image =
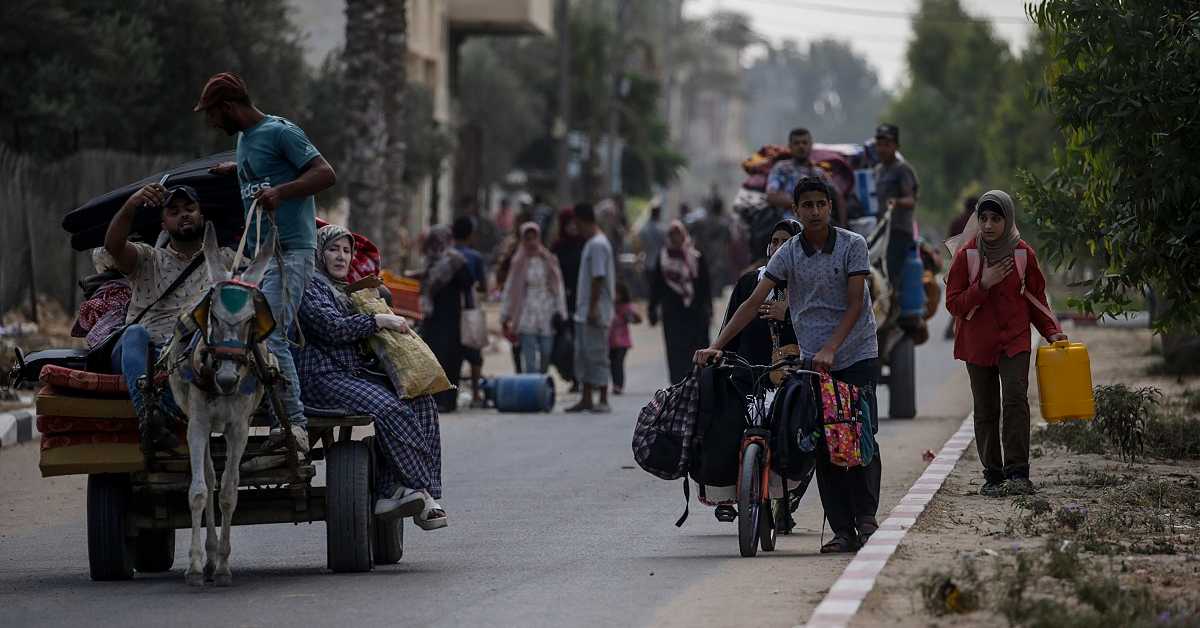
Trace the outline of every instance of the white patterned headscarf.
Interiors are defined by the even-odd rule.
[[[326,284],[332,291],[339,304],[349,309],[351,305],[347,291],[348,283],[344,280],[335,279],[330,275],[325,262],[324,253],[326,248],[330,243],[342,238],[347,238],[353,255],[354,245],[353,233],[341,225],[329,224],[318,229],[316,236],[317,245],[316,252],[316,270],[315,277]]]

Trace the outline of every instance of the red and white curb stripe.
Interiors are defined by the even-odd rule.
[[[815,609],[806,626],[810,628],[843,628],[848,625],[875,584],[876,579],[905,536],[945,481],[964,451],[973,441],[973,413],[965,418],[960,428],[943,446],[938,454],[895,507],[876,532],[848,565],[822,601]]]

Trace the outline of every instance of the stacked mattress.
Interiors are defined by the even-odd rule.
[[[120,375],[94,373],[48,364],[42,370],[40,376],[41,387],[36,398],[36,427],[42,434],[40,467],[43,477],[74,474],[109,473],[124,473],[144,469],[144,460],[140,448],[136,414],[128,395],[126,384]]]

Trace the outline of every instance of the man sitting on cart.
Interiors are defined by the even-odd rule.
[[[167,188],[159,184],[151,184],[141,188],[128,199],[109,223],[103,246],[114,259],[116,269],[128,277],[132,293],[125,320],[126,325],[112,351],[111,362],[113,371],[123,375],[145,439],[154,448],[168,449],[178,446],[177,438],[167,429],[158,408],[147,408],[137,382],[148,370],[148,357],[155,358],[170,341],[178,315],[198,301],[212,287],[207,273],[199,269],[203,262],[202,245],[205,223],[196,190],[184,185]],[[130,242],[129,237],[136,214],[141,207],[160,207],[162,229],[170,238],[161,249],[145,243]],[[174,407],[169,388],[164,387],[164,404]],[[233,251],[222,249],[226,265],[231,261]]]

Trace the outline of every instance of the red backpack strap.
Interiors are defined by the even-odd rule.
[[[1025,290],[1025,281],[1028,262],[1028,252],[1024,249],[1016,249],[1014,252],[1014,258],[1019,279],[1021,292],[1034,307],[1043,314],[1052,320],[1057,320],[1056,316],[1051,308],[1036,297]]]
[[[1020,287],[1020,293],[1025,295],[1025,288],[1026,272],[1028,261],[1027,250],[1018,248],[1013,252],[1016,271],[1018,276]]]
[[[968,285],[973,283],[980,277],[982,270],[981,258],[979,250],[974,248],[969,248],[964,251],[966,257],[968,268]],[[978,305],[969,311],[963,318],[966,320],[971,320],[974,314],[978,309]]]
[[[981,258],[978,249],[966,249],[964,253],[966,257],[968,266],[968,284],[972,283],[979,278],[981,271]]]

